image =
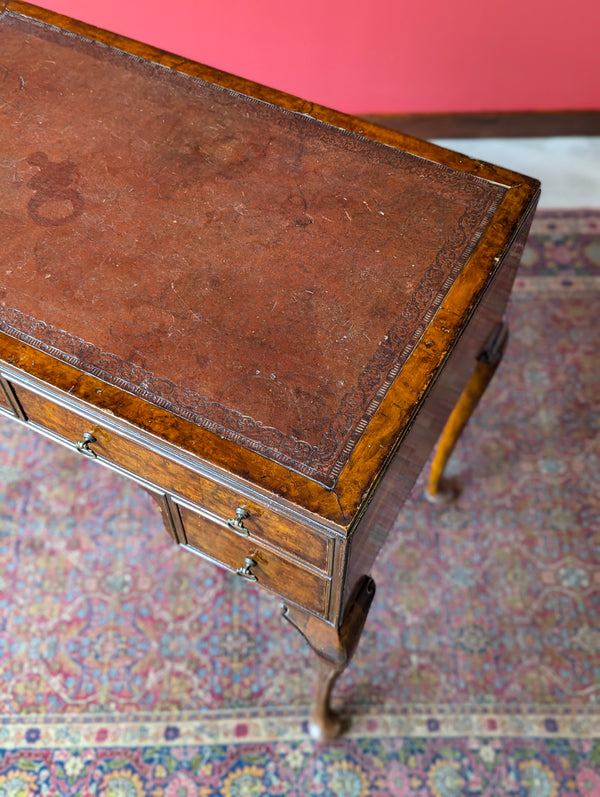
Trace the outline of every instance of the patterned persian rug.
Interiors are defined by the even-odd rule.
[[[510,306],[511,341],[504,361],[452,458],[451,469],[464,486],[456,504],[439,508],[423,500],[423,477],[403,509],[373,571],[379,588],[356,656],[336,688],[334,703],[354,720],[347,737],[328,746],[317,745],[305,735],[312,688],[312,655],[298,633],[282,620],[277,600],[171,545],[150,498],[133,484],[10,421],[0,423],[0,795],[104,795],[114,797],[213,795],[370,795],[567,797],[600,795],[600,549],[599,420],[600,211],[542,212],[537,215]]]

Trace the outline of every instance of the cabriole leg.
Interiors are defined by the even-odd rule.
[[[457,487],[444,478],[445,467],[464,428],[478,404],[502,359],[508,338],[508,326],[501,321],[496,327],[478,358],[474,372],[459,399],[445,426],[437,446],[428,481],[426,496],[432,501],[442,503],[450,501],[457,497],[459,491]]]
[[[316,740],[323,741],[335,739],[345,730],[342,720],[331,708],[330,701],[332,690],[337,679],[347,666],[358,644],[375,591],[375,583],[372,578],[365,576],[359,581],[353,597],[349,602],[341,626],[337,629],[297,607],[284,607],[284,615],[300,632],[306,639],[317,656],[317,682],[316,693],[310,720],[310,733]]]

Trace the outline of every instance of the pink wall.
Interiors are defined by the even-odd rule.
[[[505,0],[501,3],[471,0],[424,0],[420,3],[397,0],[307,0],[292,3],[281,0],[106,0],[39,0],[37,4],[334,108],[353,113],[383,113],[516,110],[600,109],[599,0],[572,0],[567,3],[548,0]]]

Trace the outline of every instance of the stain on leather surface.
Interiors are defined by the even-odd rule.
[[[31,178],[28,183],[28,187],[33,191],[33,195],[29,201],[28,208],[29,215],[32,221],[41,226],[57,226],[65,224],[73,220],[82,213],[84,206],[83,198],[73,185],[77,172],[77,165],[68,160],[52,163],[45,152],[36,152],[27,157],[27,163],[39,168],[39,173]]]

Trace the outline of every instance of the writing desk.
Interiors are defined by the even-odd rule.
[[[178,544],[281,596],[286,615],[317,652],[318,678],[311,732],[320,739],[336,736],[341,724],[329,707],[330,691],[357,644],[376,587],[368,574],[399,509],[446,423],[428,490],[434,498],[443,495],[443,467],[458,434],[502,354],[506,331],[500,324],[539,191],[538,182],[165,53],[20,2],[0,2],[0,242],[3,263],[0,293],[0,410],[84,455],[133,477],[156,497],[168,532]]]

